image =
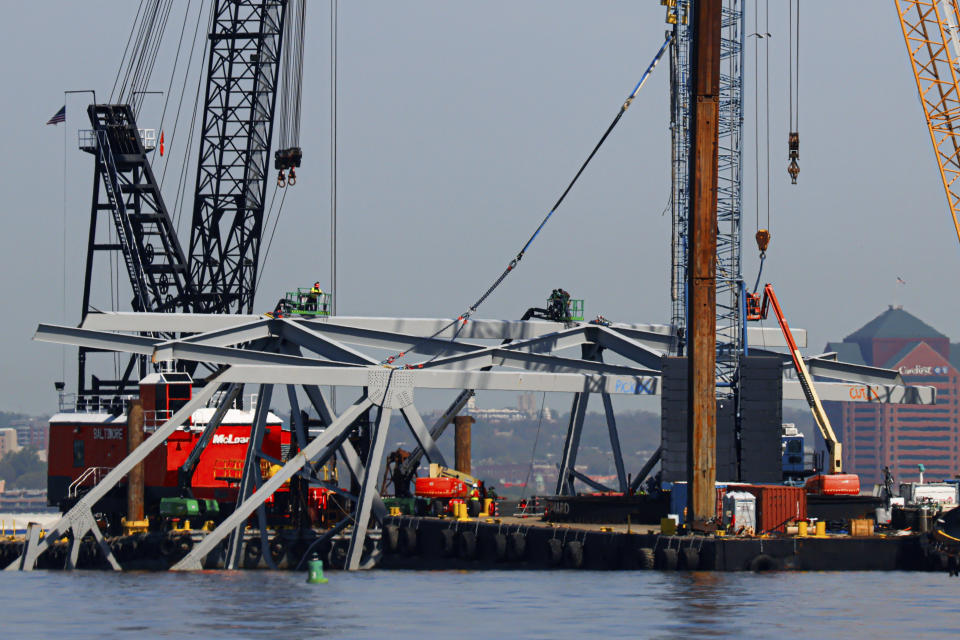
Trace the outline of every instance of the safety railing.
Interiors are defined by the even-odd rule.
[[[59,393],[58,400],[59,411],[67,413],[104,413],[122,415],[125,411],[128,401],[138,397],[131,395],[94,394]]]
[[[91,153],[95,153],[97,144],[97,135],[95,130],[91,129],[80,129],[78,132],[78,149]],[[157,134],[156,129],[151,129],[139,128],[138,132],[145,151],[151,151],[156,148],[157,140]]]
[[[67,494],[68,498],[77,498],[81,489],[87,485],[94,486],[109,472],[114,468],[112,467],[89,467],[68,486]]]
[[[311,288],[299,288],[295,291],[287,292],[284,301],[284,313],[309,317],[324,316],[329,316],[332,309],[332,293],[314,293]]]

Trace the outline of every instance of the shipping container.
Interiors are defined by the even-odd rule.
[[[784,532],[786,523],[807,519],[807,508],[806,493],[804,487],[797,487],[781,485],[742,485],[737,489],[752,493],[757,498],[757,533],[776,532]]]

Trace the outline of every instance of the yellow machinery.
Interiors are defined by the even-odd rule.
[[[960,62],[960,33],[958,29],[959,0],[895,0],[896,6],[925,116],[957,235],[960,241],[960,222],[957,217],[960,204],[960,91],[958,62]]]

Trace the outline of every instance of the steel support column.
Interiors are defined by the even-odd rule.
[[[570,471],[574,469],[583,427],[583,423],[586,412],[589,397],[589,393],[576,393],[573,399],[570,418],[561,461],[560,463],[558,479],[556,490],[556,495],[567,495],[573,493],[573,480]]]
[[[262,475],[260,469],[260,455],[266,427],[266,419],[272,395],[273,385],[261,385],[257,399],[257,406],[248,444],[237,499],[238,506],[247,500],[256,488],[262,485]],[[235,527],[229,539],[225,569],[234,570],[241,559],[246,524],[244,520]],[[261,504],[257,508],[258,524],[262,540],[266,537],[266,518]],[[264,547],[265,557],[269,557],[269,549]]]
[[[377,493],[377,488],[384,455],[392,410],[386,407],[381,407],[372,444],[367,459],[359,499],[356,508],[355,520],[347,557],[346,569],[351,570],[359,569],[366,538],[373,503]]]

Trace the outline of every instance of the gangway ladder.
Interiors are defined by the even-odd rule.
[[[97,129],[97,160],[105,189],[111,208],[128,275],[134,295],[134,310],[145,311],[150,309],[145,289],[143,261],[137,248],[134,234],[120,189],[120,184],[107,131],[103,129]]]

